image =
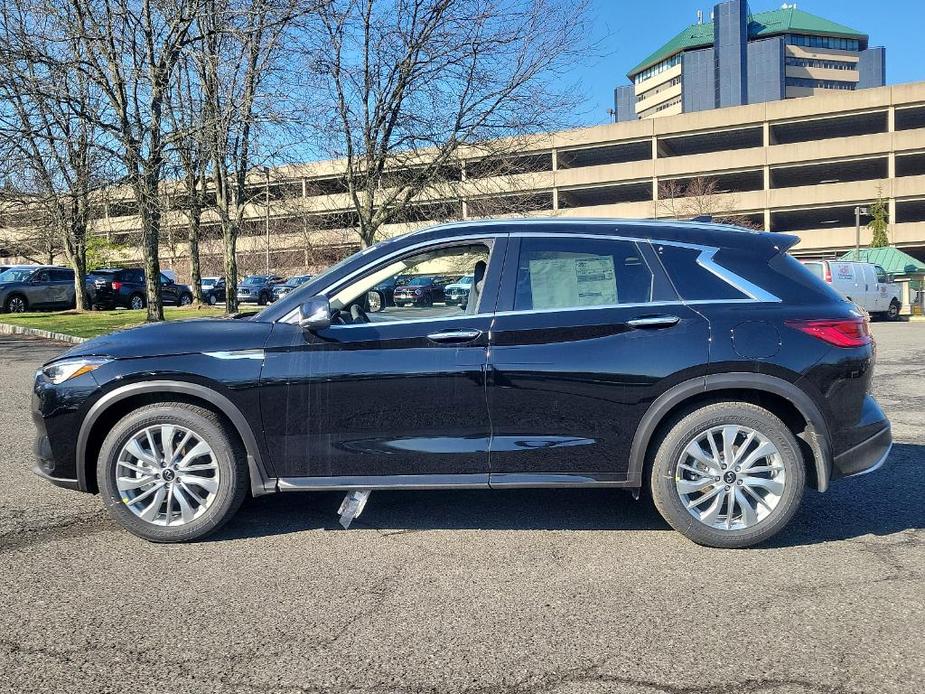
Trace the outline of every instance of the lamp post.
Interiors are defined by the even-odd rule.
[[[868,216],[868,208],[864,207],[856,206],[854,212],[855,212],[856,228],[855,258],[856,261],[860,261],[860,219],[861,215]]]

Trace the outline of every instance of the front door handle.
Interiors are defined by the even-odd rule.
[[[658,315],[656,316],[647,316],[627,321],[627,325],[636,328],[656,328],[669,327],[677,324],[680,320],[678,316],[670,315]]]
[[[448,343],[465,343],[473,341],[482,335],[482,331],[477,329],[458,329],[454,330],[448,330],[427,334],[428,339],[435,342]]]

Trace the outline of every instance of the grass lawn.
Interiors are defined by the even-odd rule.
[[[81,314],[74,311],[54,312],[34,312],[18,314],[0,314],[0,323],[5,323],[51,331],[79,337],[92,337],[125,328],[136,326],[145,322],[146,310],[137,311],[118,309],[107,311],[89,311]],[[177,308],[173,307],[165,307],[164,311],[166,320],[220,316],[224,315],[224,307],[203,307],[199,309],[192,307]]]

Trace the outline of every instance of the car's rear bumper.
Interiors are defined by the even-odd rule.
[[[836,479],[871,472],[881,467],[885,462],[892,447],[892,440],[891,427],[888,421],[884,420],[882,429],[875,434],[835,457],[833,466],[832,479]]]

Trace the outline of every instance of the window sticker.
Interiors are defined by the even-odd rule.
[[[565,257],[531,259],[529,264],[533,309],[548,309],[617,304],[617,297],[613,256],[601,256],[588,254],[576,255]]]

